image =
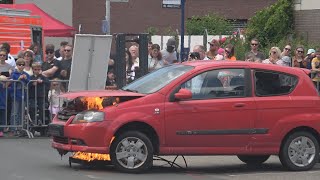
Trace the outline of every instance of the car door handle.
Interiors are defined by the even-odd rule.
[[[238,108],[246,106],[245,105],[245,103],[237,103],[233,105],[235,106],[233,107]]]

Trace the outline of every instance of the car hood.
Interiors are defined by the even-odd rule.
[[[98,90],[96,91],[82,91],[70,92],[62,94],[58,97],[61,97],[69,99],[74,99],[78,97],[116,97],[114,96],[121,97],[125,97],[123,96],[130,97],[141,97],[146,95],[144,94],[143,94],[132,92],[120,90]]]

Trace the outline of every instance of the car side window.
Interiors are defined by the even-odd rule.
[[[192,92],[193,95],[192,99],[205,99],[220,98],[243,97],[245,96],[245,81],[244,77],[245,71],[244,69],[221,69],[215,70],[205,72],[198,75],[184,83],[181,87],[188,89]]]
[[[277,72],[257,71],[255,71],[255,92],[257,96],[270,96],[285,95],[290,93],[295,87],[298,81],[297,77],[290,75]]]

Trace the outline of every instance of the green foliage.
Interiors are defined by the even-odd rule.
[[[201,16],[194,16],[186,21],[186,33],[189,35],[203,35],[206,28],[208,32],[208,34],[220,35],[224,35],[228,34],[232,31],[232,27],[229,21],[222,17],[218,15],[214,14],[207,14],[209,15]]]
[[[176,47],[179,47],[179,33],[177,29],[175,30],[170,26],[168,27],[163,30],[163,34],[167,36],[173,36],[171,37],[175,38],[176,42]]]
[[[280,41],[285,38],[289,35],[293,33],[293,4],[292,0],[278,0],[276,3],[256,13],[256,15],[252,17],[249,21],[247,29],[246,37],[249,42],[253,38],[258,38],[262,47],[265,47],[271,44],[276,44]]]
[[[157,35],[157,34],[159,31],[160,30],[155,27],[150,26],[150,28],[149,26],[146,30],[146,33],[149,33],[150,36]]]
[[[225,42],[222,44],[221,45],[222,48],[225,48],[226,45],[231,44],[234,46],[235,51],[235,55],[238,61],[239,60],[244,60],[245,58],[245,53],[248,51],[245,45],[245,40],[242,38],[237,34],[236,35],[232,35],[226,38]]]

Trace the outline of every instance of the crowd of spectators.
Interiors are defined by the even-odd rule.
[[[47,44],[45,47],[45,56],[42,55],[42,51],[38,44],[32,44],[27,50],[18,52],[16,59],[10,54],[10,43],[2,43],[0,46],[0,126],[10,125],[11,128],[0,128],[0,138],[5,131],[10,135],[19,136],[22,130],[17,127],[22,124],[22,113],[28,105],[28,113],[33,124],[41,125],[45,120],[48,121],[50,114],[55,115],[62,106],[61,101],[58,97],[59,94],[66,91],[67,85],[61,83],[61,80],[69,80],[72,60],[73,46],[66,42],[61,42],[60,47],[56,50],[54,44]],[[23,102],[23,96],[26,97]]]
[[[293,49],[290,44],[285,45],[281,51],[280,47],[271,47],[267,55],[258,50],[260,45],[259,40],[254,38],[250,42],[250,51],[245,54],[245,59],[241,61],[246,61],[259,63],[272,64],[291,67],[306,68],[312,70],[315,75],[313,78],[314,81],[320,81],[320,49],[314,50],[315,49],[310,49],[306,52],[303,46],[298,46]],[[220,40],[213,39],[212,41],[208,42],[209,47],[207,52],[203,45],[195,45],[189,55],[184,61],[202,60],[214,60],[219,61],[221,60],[234,61],[238,60],[235,56],[236,50],[232,44],[228,44],[221,48]],[[148,70],[149,72],[170,64],[181,61],[179,57],[179,53],[177,52],[176,41],[174,38],[169,38],[164,49],[160,50],[160,46],[151,42],[148,43]],[[135,70],[139,69],[139,45],[133,44],[126,53],[127,84],[131,82],[135,79]],[[116,78],[114,73],[111,69],[108,73],[107,83],[106,84],[107,88],[113,89],[117,87]],[[113,64],[118,61],[112,59]]]
[[[20,125],[22,120],[21,113],[27,105],[32,122],[36,124],[41,124],[48,114],[45,113],[47,109],[51,115],[55,115],[61,109],[63,102],[58,98],[59,94],[67,91],[67,85],[60,82],[69,80],[70,76],[73,50],[73,46],[66,42],[61,42],[57,50],[53,44],[47,44],[45,47],[45,56],[42,55],[42,51],[38,44],[31,45],[27,50],[19,52],[16,59],[10,55],[10,44],[4,42],[0,46],[0,125]],[[281,51],[280,47],[271,47],[267,56],[259,50],[260,42],[256,39],[252,39],[250,43],[251,50],[245,54],[245,61],[292,67],[306,68],[314,71],[313,81],[320,82],[320,49],[308,49],[306,52],[303,46],[299,46],[294,49],[288,43]],[[148,71],[150,72],[163,67],[167,65],[181,61],[177,49],[177,44],[175,38],[170,38],[167,42],[165,47],[161,50],[159,44],[148,43]],[[236,61],[234,45],[230,44],[221,47],[220,41],[214,39],[208,43],[209,47],[208,52],[203,45],[195,45],[189,55],[184,61],[205,60],[214,60],[218,61],[223,60],[232,61]],[[125,58],[126,82],[129,83],[136,79],[139,68],[139,44],[133,43],[125,52]],[[114,72],[114,64],[118,62],[113,56],[109,61],[109,69],[106,75],[106,89],[117,89],[117,78]],[[15,128],[6,129],[0,127],[0,136],[2,136],[4,131],[15,135],[19,133],[19,129]],[[23,94],[28,94],[28,99],[23,103],[21,103]]]

